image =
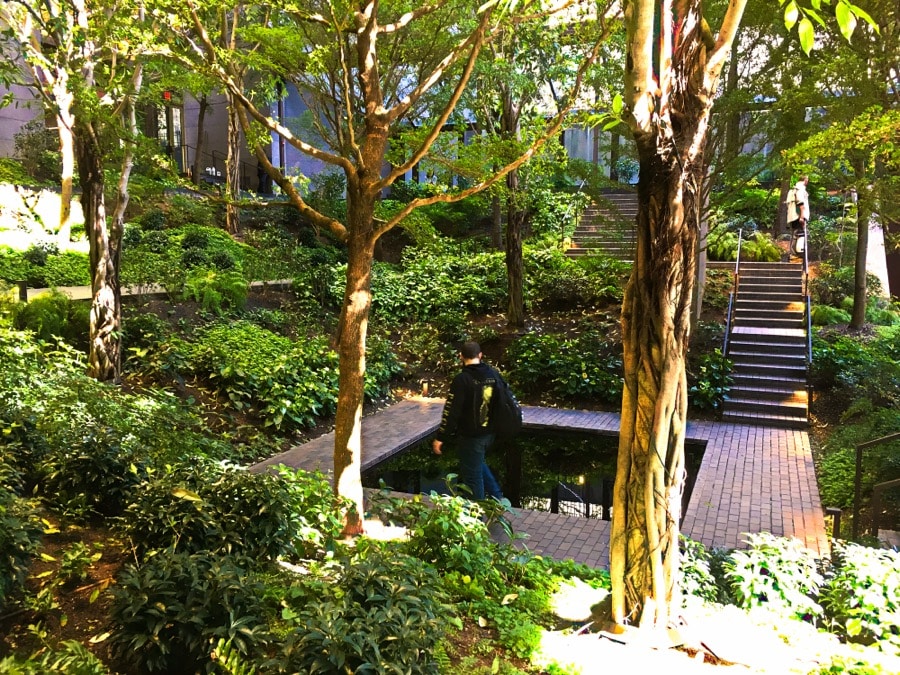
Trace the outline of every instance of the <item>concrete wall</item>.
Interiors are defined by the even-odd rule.
[[[0,156],[5,157],[14,156],[14,138],[24,124],[43,114],[40,104],[31,91],[24,87],[13,85],[10,90],[13,96],[12,102],[7,106],[0,109]],[[5,91],[0,90],[0,95],[5,94]]]

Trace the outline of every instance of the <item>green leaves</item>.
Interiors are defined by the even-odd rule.
[[[809,55],[815,45],[815,29],[813,22],[824,28],[826,24],[820,13],[822,6],[830,4],[830,0],[811,0],[810,6],[802,6],[795,0],[780,0],[783,7],[783,17],[785,26],[789,32],[796,26],[801,47],[805,54]],[[868,13],[859,7],[845,0],[836,0],[834,9],[836,22],[843,37],[849,41],[857,27],[860,18],[867,23],[876,34],[880,32],[879,27]]]

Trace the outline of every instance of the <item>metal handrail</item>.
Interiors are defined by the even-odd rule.
[[[571,211],[575,206],[576,202],[570,202],[567,208],[566,212],[561,220],[561,247],[564,246],[565,238],[565,225],[568,220]],[[582,189],[587,179],[588,178],[583,178],[577,189],[573,194],[579,193]],[[577,227],[577,215],[576,217],[576,229]]]
[[[804,247],[803,254],[803,290],[806,303],[807,333],[807,368],[812,364],[812,332],[811,303],[809,289],[809,248],[808,225],[805,221],[803,227]]]
[[[900,432],[856,445],[856,460],[854,484],[854,493],[853,516],[852,535],[854,539],[857,539],[859,532],[859,514],[861,502],[861,480],[863,451],[872,447],[900,440]]]
[[[872,515],[872,521],[870,533],[873,537],[877,538],[879,529],[879,524],[878,526],[881,497],[882,493],[889,489],[900,487],[900,479],[896,479],[874,485],[871,503]]]
[[[735,264],[733,288],[729,295],[728,307],[726,317],[725,332],[722,351],[723,356],[727,356],[729,337],[732,327],[733,313],[733,309],[739,285],[739,269],[742,244],[742,229],[738,229],[738,244]]]

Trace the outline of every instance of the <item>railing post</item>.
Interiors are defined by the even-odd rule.
[[[20,302],[27,302],[27,282],[23,280],[15,282],[18,289],[18,298]]]
[[[852,536],[854,540],[857,540],[859,533],[859,521],[860,513],[861,491],[862,455],[863,449],[861,445],[856,446],[854,489],[853,521],[852,528]]]
[[[836,539],[840,538],[840,532],[842,509],[835,507],[830,507],[825,509],[825,514],[832,517],[833,521],[832,526],[832,538]]]

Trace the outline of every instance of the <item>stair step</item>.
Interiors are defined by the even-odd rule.
[[[773,299],[769,298],[761,299],[752,299],[744,297],[743,294],[739,294],[734,306],[738,311],[745,310],[753,311],[758,310],[779,311],[800,312],[804,312],[806,306],[802,299],[798,299],[794,297],[790,300]]]
[[[757,289],[749,290],[742,288],[739,292],[737,297],[741,300],[782,301],[780,302],[801,302],[805,305],[802,293],[798,292],[783,292],[776,288]]]
[[[783,402],[759,399],[755,398],[737,398],[730,393],[725,399],[725,406],[728,411],[762,412],[769,414],[791,417],[801,417],[805,418],[807,414],[807,407],[805,403],[793,402]]]
[[[788,328],[741,326],[737,326],[732,329],[732,341],[765,342],[773,342],[797,344],[807,345],[807,337],[805,327],[801,328]]]
[[[753,327],[779,329],[802,329],[805,323],[802,315],[798,317],[790,318],[760,317],[743,315],[736,315],[734,319],[734,323],[736,327]]]
[[[772,354],[788,354],[806,357],[807,351],[806,341],[800,340],[791,341],[787,339],[781,340],[776,337],[765,340],[749,340],[741,336],[735,336],[728,342],[728,353],[739,353],[767,355]]]
[[[748,351],[730,348],[728,356],[735,365],[754,365],[758,363],[763,363],[775,365],[805,368],[806,362],[805,356],[802,352],[793,354],[774,351],[768,353],[760,351]]]
[[[806,372],[805,362],[801,365],[783,365],[757,362],[753,363],[748,363],[734,362],[732,372],[735,377],[739,375],[750,375],[762,377],[767,377],[771,379],[794,378],[806,378]]]
[[[793,375],[789,376],[771,377],[768,373],[760,374],[743,372],[739,373],[733,373],[733,386],[753,388],[762,388],[792,390],[805,389],[807,385],[806,376]]]
[[[802,296],[803,289],[801,280],[777,278],[766,279],[762,278],[741,278],[738,287],[738,294],[744,291],[755,292],[765,292],[794,293]]]
[[[727,400],[748,400],[798,404],[805,406],[808,404],[808,392],[805,386],[797,389],[782,389],[765,386],[732,385],[727,396]]]
[[[777,415],[761,412],[735,411],[723,411],[723,420],[732,423],[738,423],[749,424],[757,426],[769,426],[783,428],[800,429],[804,429],[808,427],[808,419],[804,418],[789,416]]]

